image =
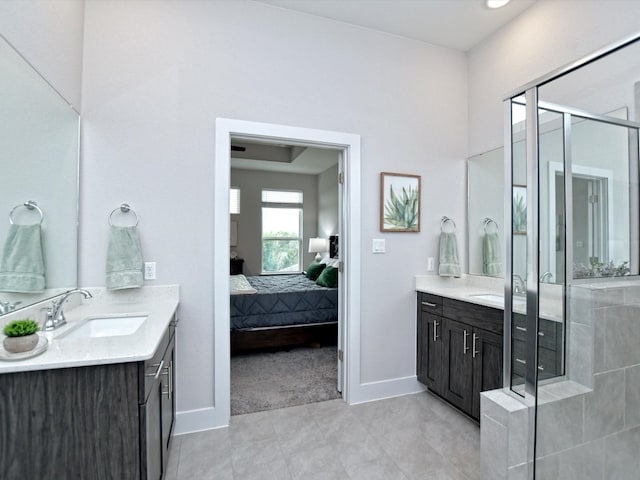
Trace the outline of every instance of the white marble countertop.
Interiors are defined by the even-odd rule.
[[[433,275],[421,275],[415,277],[415,285],[416,291],[427,293],[471,303],[504,310],[504,280],[500,278],[486,277],[464,274],[460,278],[444,277]],[[563,321],[562,308],[562,289],[560,285],[542,284],[540,288],[540,316],[548,320]],[[514,312],[524,313],[525,298],[514,300],[513,307]],[[495,298],[486,298],[490,294]]]
[[[143,361],[152,357],[177,309],[179,301],[177,295],[143,297],[121,303],[104,301],[105,295],[97,293],[97,301],[85,300],[77,307],[65,309],[67,324],[53,331],[38,333],[48,339],[49,343],[47,350],[35,357],[17,361],[0,360],[0,373],[8,373],[26,371]],[[115,314],[144,314],[149,316],[133,334],[98,338],[67,338],[63,335],[88,317]]]

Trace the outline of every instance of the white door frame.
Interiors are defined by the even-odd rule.
[[[214,308],[214,428],[229,425],[230,415],[230,313],[229,290],[229,224],[230,148],[232,135],[257,139],[281,139],[282,143],[295,142],[343,150],[344,163],[343,203],[342,208],[344,227],[340,240],[340,256],[344,263],[344,294],[347,301],[343,321],[346,328],[344,342],[346,348],[343,366],[344,383],[343,398],[349,404],[351,393],[356,390],[360,380],[360,246],[361,204],[360,183],[361,161],[360,136],[353,134],[221,118],[217,118],[214,174],[214,250],[213,254],[214,290],[213,294]]]

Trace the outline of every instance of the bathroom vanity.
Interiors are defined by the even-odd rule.
[[[31,478],[46,479],[161,479],[166,469],[169,447],[175,416],[175,333],[177,322],[177,300],[157,300],[109,305],[87,303],[66,313],[69,325],[57,331],[42,333],[49,339],[49,348],[41,355],[27,360],[0,362],[0,423],[3,427],[0,442],[0,478],[23,479]],[[84,319],[107,312],[112,315],[135,313],[147,315],[145,321],[132,335],[90,338],[76,338],[72,333]]]
[[[480,392],[502,387],[503,337],[503,312],[497,309],[422,292],[418,292],[418,326],[417,373],[418,379],[432,391],[475,419],[479,420],[480,404]]]
[[[480,392],[503,388],[504,308],[502,293],[503,280],[465,276],[460,279],[440,279],[436,277],[416,277],[417,303],[417,351],[416,368],[418,380],[430,390],[478,422],[480,415]],[[562,324],[553,317],[549,305],[544,305],[546,318],[540,318],[538,366],[539,378],[544,379],[558,376],[562,370]],[[524,335],[526,331],[523,314],[514,313],[514,331],[512,337],[512,353],[514,357],[514,383],[524,378]]]

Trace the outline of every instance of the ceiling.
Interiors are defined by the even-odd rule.
[[[313,175],[319,174],[338,163],[339,157],[339,151],[332,148],[322,148],[305,145],[282,144],[280,141],[267,139],[246,139],[234,137],[231,142],[232,146],[230,164],[232,169],[264,171]]]
[[[498,9],[489,9],[482,0],[254,0],[270,5],[343,22],[462,51],[467,51],[498,30],[536,2],[536,0],[513,0],[505,7]]]

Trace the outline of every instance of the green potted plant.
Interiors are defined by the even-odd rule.
[[[3,330],[6,337],[3,341],[4,348],[11,353],[17,353],[26,352],[34,349],[38,343],[39,339],[37,332],[40,328],[36,322],[30,319],[13,320],[5,326]]]

